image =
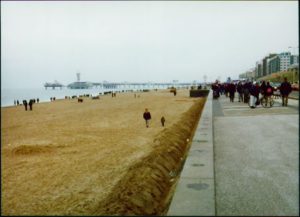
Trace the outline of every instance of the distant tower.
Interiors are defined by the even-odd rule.
[[[77,77],[77,82],[80,82],[80,73],[76,73]]]

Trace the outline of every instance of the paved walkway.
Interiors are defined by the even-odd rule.
[[[214,167],[215,169],[215,189],[216,193],[215,198],[215,215],[226,216],[224,215],[239,216],[245,215],[252,216],[262,215],[277,216],[299,216],[299,101],[289,99],[289,107],[282,107],[279,99],[272,108],[264,108],[260,106],[255,109],[250,109],[247,104],[236,102],[230,103],[228,98],[222,96],[217,100],[213,100]]]

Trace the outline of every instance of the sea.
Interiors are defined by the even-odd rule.
[[[102,88],[80,89],[56,88],[54,89],[50,88],[44,89],[46,88],[23,88],[9,89],[1,88],[1,107],[15,106],[14,105],[14,101],[20,100],[19,101],[21,104],[23,100],[27,100],[27,102],[31,99],[35,99],[39,98],[39,102],[50,102],[50,97],[54,97],[57,99],[64,99],[66,95],[67,96],[71,96],[75,95],[77,96],[87,94],[91,94],[92,96],[96,96],[105,92],[111,91],[116,92],[121,91],[127,91],[131,90],[135,91],[139,91],[140,89],[129,87],[131,88],[113,88],[115,89]],[[148,87],[145,89],[153,89]]]

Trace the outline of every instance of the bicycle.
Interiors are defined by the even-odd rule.
[[[274,97],[273,95],[270,96],[266,96],[268,97],[261,96],[263,97],[259,98],[258,103],[256,99],[256,103],[255,101],[254,106],[251,107],[250,104],[250,100],[248,101],[248,105],[250,108],[254,108],[258,106],[260,104],[265,108],[271,108],[274,104]],[[266,103],[267,98],[268,100]]]
[[[271,108],[274,104],[274,95],[269,96],[263,97],[262,97],[260,102],[263,107],[266,108]]]

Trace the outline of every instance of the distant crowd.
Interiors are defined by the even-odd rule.
[[[269,100],[270,102],[270,97],[275,96],[282,98],[282,106],[288,106],[288,97],[292,90],[291,84],[287,80],[285,77],[283,81],[279,87],[273,87],[270,82],[262,81],[260,82],[242,81],[226,83],[221,83],[218,81],[212,84],[213,98],[216,99],[221,95],[225,95],[230,98],[230,102],[234,102],[236,91],[238,94],[238,102],[250,103],[251,108],[255,108],[255,105],[258,105],[260,102],[259,94],[260,96],[260,93],[267,104]],[[278,95],[273,93],[278,90],[279,91]]]

